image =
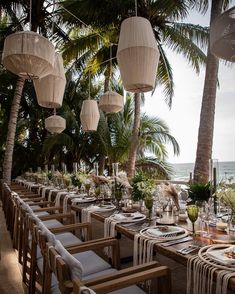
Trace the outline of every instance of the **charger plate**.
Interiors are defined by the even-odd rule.
[[[79,198],[75,198],[70,201],[74,204],[79,203],[87,203],[91,202],[96,201],[96,197],[83,197],[85,198],[77,197]]]
[[[225,265],[218,259],[217,259],[211,255],[212,252],[221,250],[222,252],[230,247],[234,246],[231,244],[221,244],[219,245],[211,245],[205,246],[200,249],[198,253],[198,257],[207,264],[215,267],[219,269],[225,270],[229,270],[234,271],[234,265]]]
[[[163,241],[175,240],[183,238],[187,236],[188,236],[188,231],[185,229],[180,227],[172,226],[168,226],[168,231],[161,234],[153,233],[159,231],[159,228],[163,227],[161,226],[153,226],[151,227],[145,228],[140,231],[140,235],[144,236],[145,238],[154,239],[160,240]]]
[[[109,217],[116,221],[120,222],[121,223],[127,223],[140,222],[146,219],[146,215],[142,214],[138,212],[134,213],[123,213],[115,214]]]
[[[112,204],[102,204],[100,205],[92,205],[87,208],[89,210],[97,212],[104,212],[111,211],[117,208],[116,207],[116,206]]]

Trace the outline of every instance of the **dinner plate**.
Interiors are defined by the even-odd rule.
[[[119,213],[112,216],[113,219],[120,222],[121,223],[122,223],[139,222],[145,219],[146,219],[146,215],[142,214],[138,212],[134,213]]]
[[[140,235],[141,235],[146,238],[152,239],[156,239],[162,242],[168,241],[171,240],[175,240],[183,238],[187,236],[188,236],[188,232],[186,229],[179,227],[173,226],[169,226],[169,231],[167,232],[162,232],[158,230],[158,227],[164,227],[162,226],[153,226],[151,227],[145,228],[140,231]]]
[[[206,255],[215,261],[223,265],[234,267],[235,267],[235,258],[228,257],[225,253],[231,251],[231,250],[235,252],[235,246],[230,246],[226,248],[219,249],[215,247],[212,247],[208,249],[207,248]]]
[[[96,201],[96,197],[89,197],[83,198],[79,197],[81,198],[75,198],[71,200],[73,204],[74,203],[84,203]]]
[[[110,204],[101,204],[99,205],[93,205],[89,206],[89,208],[88,209],[92,211],[97,211],[102,212],[111,211],[115,209],[116,207],[114,205]]]
[[[152,227],[146,230],[146,234],[147,234],[152,237],[171,237],[175,236],[180,233],[184,232],[184,229],[180,227],[172,226],[154,226],[156,227]]]

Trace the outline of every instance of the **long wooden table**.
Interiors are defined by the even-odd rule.
[[[162,243],[158,243],[154,245],[154,251],[162,255],[172,259],[177,262],[187,267],[187,262],[189,257],[196,254],[199,251],[195,251],[191,254],[183,255],[177,252],[177,250],[189,245],[195,240],[173,245],[166,247],[162,246]],[[214,227],[210,227],[210,232],[212,236],[209,240],[209,238],[196,237],[197,240],[202,242],[206,245],[213,244],[213,239],[220,237],[221,242],[225,242],[228,237],[234,242],[235,242],[235,234],[233,233],[229,236],[227,236],[225,232],[218,232]],[[127,227],[120,224],[116,224],[115,228],[117,233],[123,235],[132,240],[134,240],[135,232]],[[103,214],[95,212],[91,212],[91,217],[103,223],[107,214],[104,216]],[[191,222],[182,222],[178,224],[178,225],[183,227],[190,231],[191,227]],[[72,205],[71,208],[74,211],[80,214],[83,207],[76,205]],[[230,279],[229,288],[235,292],[235,277]]]

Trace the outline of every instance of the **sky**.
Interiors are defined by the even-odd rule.
[[[151,116],[157,116],[165,121],[169,126],[171,135],[173,135],[179,144],[180,148],[180,156],[174,156],[171,145],[167,147],[169,156],[167,160],[171,163],[186,163],[195,162],[196,154],[198,132],[205,72],[203,67],[198,76],[184,58],[171,51],[167,51],[167,55],[173,70],[173,75],[175,87],[175,91],[171,111],[164,101],[164,94],[158,87],[152,97],[149,93],[146,96],[145,104],[141,110]],[[235,161],[235,80],[235,65],[231,67],[226,66],[221,60],[218,73],[220,86],[217,91],[215,115],[214,134],[212,157],[221,161]],[[209,13],[203,16],[194,12],[189,15],[188,21],[192,23],[203,25],[209,25]]]

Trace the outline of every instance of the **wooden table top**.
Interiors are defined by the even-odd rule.
[[[177,250],[187,246],[191,244],[196,240],[201,242],[204,246],[216,243],[228,243],[232,242],[235,243],[235,233],[228,234],[225,232],[217,231],[215,227],[210,227],[211,238],[207,238],[198,236],[199,237],[194,237],[194,240],[178,244],[173,245],[166,247],[162,246],[162,243],[158,243],[154,245],[154,249],[156,252],[174,260],[179,263],[187,267],[187,262],[189,257],[193,255],[197,254],[197,250],[190,254],[184,255],[177,252]],[[129,229],[121,224],[116,224],[115,228],[117,232],[133,240],[135,235],[137,232]],[[102,213],[95,212],[91,212],[91,217],[103,223],[108,214],[103,215]],[[177,225],[182,227],[190,231],[192,227],[189,220],[186,222],[178,222]],[[83,207],[76,205],[71,205],[71,209],[80,213]],[[231,278],[229,283],[231,288],[235,290],[235,278]],[[198,227],[195,224],[195,230],[197,231]],[[157,224],[155,220],[152,224],[153,225]]]

